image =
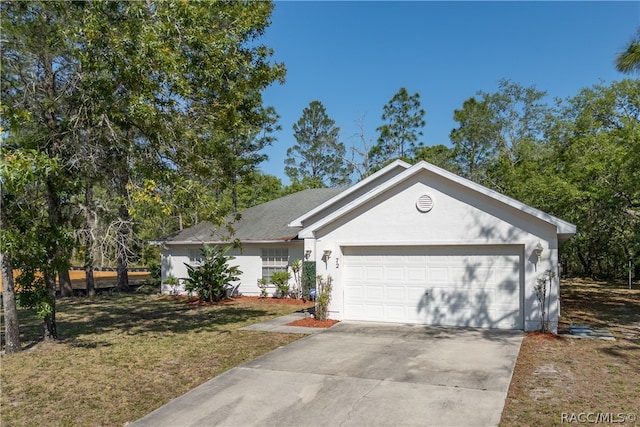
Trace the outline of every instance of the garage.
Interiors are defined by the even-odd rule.
[[[454,245],[450,246],[383,246],[343,246],[344,320],[354,320],[511,329],[523,329],[523,245]]]

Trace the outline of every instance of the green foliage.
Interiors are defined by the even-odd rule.
[[[267,288],[268,286],[268,282],[266,278],[259,278],[257,281],[257,285],[260,289],[260,298],[264,298],[268,296]]]
[[[235,205],[236,186],[265,159],[259,151],[271,143],[277,115],[272,108],[262,106],[262,91],[274,82],[283,82],[285,65],[272,62],[273,51],[259,41],[270,21],[272,2],[212,2],[34,1],[1,3],[2,63],[0,126],[3,132],[3,159],[31,151],[57,167],[42,175],[43,168],[19,165],[3,175],[34,177],[26,192],[3,190],[3,202],[9,226],[2,235],[16,268],[23,268],[27,259],[19,254],[37,252],[39,257],[29,256],[30,262],[42,268],[68,266],[74,244],[81,250],[88,268],[98,256],[92,252],[102,248],[101,258],[116,263],[123,274],[129,262],[137,259],[144,242],[206,219],[220,225],[230,208],[220,200],[229,188]],[[29,236],[44,236],[39,240],[13,239],[26,231]],[[54,281],[51,273],[44,274],[51,294]],[[124,273],[118,282],[127,285]]]
[[[255,206],[278,198],[282,196],[283,185],[281,180],[275,176],[255,172],[242,181],[238,191],[238,209],[240,210]]]
[[[346,186],[350,183],[351,167],[345,160],[345,144],[338,141],[339,133],[339,128],[335,125],[335,121],[329,118],[323,105],[320,101],[313,101],[303,111],[302,117],[293,126],[294,134],[297,144],[287,150],[287,157],[285,161],[285,171],[292,181],[304,188],[314,188]]]
[[[172,287],[172,292],[171,290],[172,295],[177,293],[177,288],[180,284],[179,279],[174,276],[170,275],[164,281],[164,283]]]
[[[454,145],[454,155],[460,171],[460,175],[475,182],[482,183],[488,182],[486,176],[488,167],[494,156],[498,131],[492,121],[493,115],[486,101],[478,101],[473,97],[463,102],[462,110],[454,110],[454,120],[459,123],[459,127],[451,131],[450,138]]]
[[[605,86],[598,85],[583,90],[575,97],[569,99],[562,112],[565,120],[560,123],[556,144],[558,155],[562,160],[562,169],[556,173],[570,184],[567,189],[568,201],[559,206],[559,214],[578,225],[578,233],[565,248],[573,272],[594,277],[624,277],[628,258],[632,258],[637,265],[640,261],[640,172],[637,165],[640,164],[640,81],[628,79]]]
[[[310,298],[310,290],[315,286],[316,276],[316,261],[304,261],[302,265],[302,297],[307,300]]]
[[[331,276],[328,276],[326,280],[319,274],[316,278],[316,296],[315,315],[317,320],[323,321],[327,320],[328,316],[328,309],[331,301],[332,283],[333,280]]]
[[[158,285],[161,278],[161,266],[160,262],[161,258],[161,253],[159,245],[146,245],[141,251],[141,262],[149,268],[151,277]]]
[[[239,280],[239,275],[242,273],[237,266],[229,266],[228,262],[236,258],[226,255],[232,246],[222,247],[205,245],[202,250],[202,264],[198,266],[194,266],[186,264],[188,276],[185,286],[185,289],[190,292],[196,292],[201,301],[215,302],[224,299],[226,292],[226,288],[231,282]]]
[[[552,123],[551,109],[541,102],[546,94],[531,87],[525,87],[507,80],[500,80],[498,91],[494,93],[478,92],[479,99],[471,98],[464,102],[462,109],[454,111],[454,119],[460,124],[450,135],[461,176],[503,192],[509,192],[510,186],[517,182],[509,179],[515,167],[519,167],[520,162],[528,159],[526,155],[536,151],[523,150],[522,144],[540,144],[545,132]]]
[[[291,264],[291,270],[293,274],[294,284],[294,288],[290,293],[294,298],[298,299],[302,298],[303,293],[302,292],[302,261],[299,259],[295,259]]]
[[[443,145],[435,145],[433,146],[421,146],[415,149],[414,157],[410,161],[415,163],[423,160],[449,171],[460,175],[460,169],[458,164],[456,161],[456,153],[453,149]]]
[[[411,158],[422,145],[419,139],[423,134],[422,129],[426,123],[424,119],[425,112],[420,106],[420,96],[418,92],[411,96],[403,86],[383,108],[382,120],[388,122],[376,129],[380,134],[377,143],[369,152],[369,161],[372,169],[379,169],[392,160],[399,158]]]
[[[640,27],[639,27],[636,35],[628,44],[627,49],[619,53],[616,59],[616,67],[620,72],[627,73],[640,73]]]
[[[545,93],[532,87],[526,88],[508,81],[501,81],[497,93],[479,93],[480,99],[471,98],[453,115],[460,124],[451,134],[460,174],[468,178],[576,224],[578,232],[562,249],[563,262],[569,273],[605,278],[624,277],[628,258],[640,262],[639,172],[640,156],[640,81],[625,80],[605,86],[599,85],[584,89],[577,95],[553,106],[542,103]]]
[[[279,295],[282,298],[288,296],[290,288],[289,281],[291,277],[290,273],[287,271],[275,271],[271,276],[271,282],[275,285]]]
[[[57,222],[55,227],[51,226],[50,217],[52,213],[46,203],[52,183],[61,173],[58,158],[52,158],[36,150],[14,150],[11,144],[3,144],[0,148],[0,178],[2,185],[0,189],[2,199],[1,206],[2,228],[0,232],[0,250],[11,258],[13,267],[21,271],[20,275],[16,278],[16,300],[19,305],[35,310],[52,328],[45,331],[45,337],[56,338],[55,321],[55,276],[57,271],[68,267],[68,258],[57,249],[62,248],[70,249],[73,241],[73,236],[69,229]]]
[[[23,269],[16,278],[16,287],[19,291],[16,297],[19,306],[33,310],[39,317],[44,318],[52,314],[55,303],[52,299],[50,294],[47,289],[43,276],[33,269]]]

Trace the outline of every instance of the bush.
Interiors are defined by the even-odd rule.
[[[553,281],[556,275],[554,271],[548,270],[539,278],[538,278],[536,286],[534,287],[539,304],[541,323],[541,333],[549,333],[549,312],[548,314],[549,305],[547,301],[547,283],[549,283],[549,294],[550,294]]]
[[[165,284],[171,286],[171,294],[175,294],[174,295],[178,293],[177,288],[179,285],[179,279],[172,275],[169,275],[164,281]]]
[[[282,297],[286,297],[289,292],[289,287],[290,273],[287,271],[276,271],[271,276],[271,281],[276,287],[281,298]]]
[[[260,292],[260,297],[263,298],[267,297],[268,295],[267,289],[268,283],[266,278],[261,278],[257,280],[257,284],[261,291]]]
[[[211,246],[205,245],[201,251],[203,260],[201,266],[192,266],[186,263],[188,278],[185,285],[185,289],[190,292],[196,291],[200,301],[214,302],[222,300],[226,294],[226,287],[231,282],[239,280],[238,276],[242,273],[237,266],[229,266],[227,262],[236,258],[225,255],[231,248],[231,246],[220,248],[216,246]]]
[[[299,299],[303,297],[302,288],[302,280],[301,276],[302,272],[302,261],[299,259],[297,259],[291,263],[291,269],[293,273],[294,285],[293,289],[290,293],[293,298]]]
[[[310,299],[310,292],[313,287],[314,289],[316,278],[316,261],[304,261],[302,268],[302,297],[306,300]]]
[[[317,320],[323,321],[327,320],[328,316],[328,310],[331,298],[332,286],[332,277],[328,275],[326,282],[324,280],[322,276],[318,275],[317,278],[317,283],[315,311],[315,315]]]

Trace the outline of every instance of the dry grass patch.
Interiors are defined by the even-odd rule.
[[[563,414],[581,413],[632,414],[640,418],[640,292],[637,285],[630,292],[623,283],[609,283],[580,280],[563,281],[561,287],[562,307],[561,330],[568,330],[570,324],[587,325],[596,329],[610,329],[617,341],[609,341],[528,334],[523,340],[502,416],[501,425],[536,426],[561,425]],[[633,422],[620,425],[635,425]]]
[[[300,335],[243,331],[238,329],[253,323],[300,310],[300,306],[239,299],[231,303],[212,306],[189,306],[184,300],[145,295],[115,294],[100,297],[92,301],[82,298],[59,300],[58,327],[62,340],[54,344],[39,344],[40,320],[24,310],[20,312],[24,343],[28,349],[20,354],[2,357],[2,390],[1,403],[2,425],[13,426],[91,425],[114,426],[138,419],[167,402],[209,379],[231,368],[300,338]]]

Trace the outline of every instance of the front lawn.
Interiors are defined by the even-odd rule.
[[[261,300],[240,299],[231,303],[214,306],[189,306],[184,300],[140,294],[114,294],[101,296],[92,301],[82,298],[59,300],[58,326],[62,341],[46,346],[38,342],[42,322],[26,311],[20,311],[25,352],[1,358],[0,424],[8,426],[96,425],[119,426],[135,420],[207,380],[231,368],[300,338],[300,335],[246,331],[238,330],[243,326],[300,310],[301,306],[274,304]],[[629,414],[640,415],[640,291],[637,285],[629,292],[625,285],[579,280],[562,283],[562,311],[561,328],[568,328],[570,322],[608,329],[615,335],[616,341],[562,338],[530,334],[524,338],[502,416],[501,425],[542,426],[560,425],[573,414],[598,414],[602,417]],[[627,422],[615,425],[635,425]]]
[[[20,312],[24,351],[15,355],[2,355],[0,411],[2,426],[83,426],[87,425],[118,426],[137,419],[209,379],[231,368],[298,339],[302,335],[245,331],[238,329],[247,325],[300,310],[301,305],[271,304],[267,301],[243,299],[215,306],[190,306],[184,300],[141,294],[111,294],[97,297],[94,301],[85,298],[59,299],[57,318],[61,342],[46,345],[39,342],[42,322],[26,310]]]
[[[566,280],[561,284],[561,329],[568,329],[571,323],[575,325],[586,325],[596,329],[610,329],[617,341],[568,338],[530,334],[524,338],[502,416],[501,426],[545,426],[560,425],[569,421],[593,424],[598,419],[605,425],[637,425],[640,414],[640,290],[637,283],[631,292],[624,283],[608,283],[583,280]]]

